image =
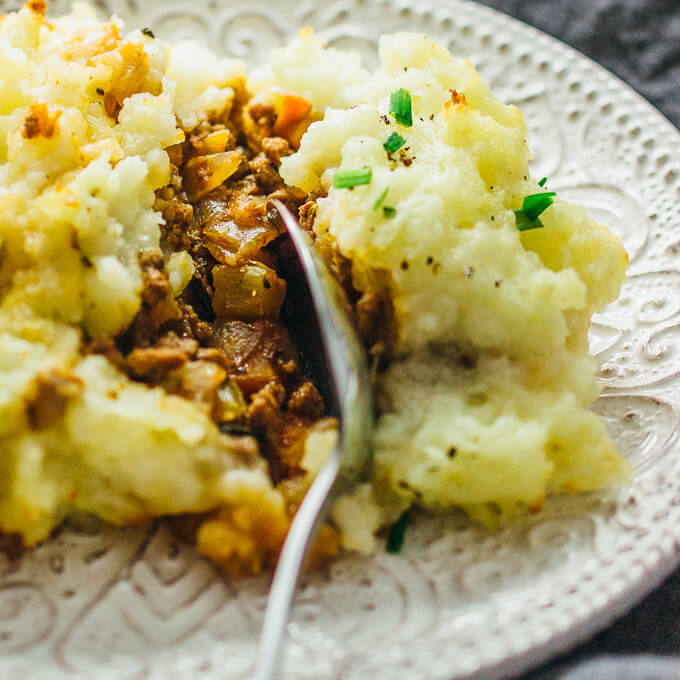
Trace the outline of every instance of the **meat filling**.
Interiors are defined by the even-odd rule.
[[[280,200],[299,216],[303,227],[311,230],[315,212],[315,198],[283,183],[278,171],[280,160],[296,147],[305,121],[297,121],[289,138],[273,134],[276,129],[283,135],[290,125],[277,125],[276,111],[261,104],[242,105],[246,98],[242,92],[228,116],[185,131],[186,140],[168,150],[172,166],[172,182],[157,193],[156,209],[162,213],[161,250],[142,250],[138,256],[143,279],[142,308],[128,330],[116,339],[91,342],[89,352],[103,354],[133,380],[160,387],[202,406],[225,433],[256,435],[274,483],[285,496],[290,516],[295,513],[306,488],[301,462],[308,430],[326,415],[323,399],[310,378],[305,374],[299,352],[280,315],[287,288],[283,265],[293,257],[292,247],[278,216],[267,204],[272,197]],[[328,242],[320,244],[354,306],[358,327],[373,355],[387,353],[392,307],[375,293],[361,295],[352,288],[349,265]],[[168,264],[175,252],[189,254],[194,273],[179,294],[172,286]],[[337,552],[337,537],[329,526],[325,528],[314,556]]]

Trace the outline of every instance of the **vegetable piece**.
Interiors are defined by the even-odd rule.
[[[230,151],[216,154],[198,156],[191,159],[185,164],[182,172],[183,176],[183,185],[190,201],[196,201],[211,192],[237,171],[242,162],[246,160],[244,155],[237,151]]]
[[[387,139],[383,144],[383,146],[388,153],[392,153],[396,151],[402,147],[406,143],[406,139],[394,131]]]
[[[212,271],[214,290],[212,301],[213,310],[218,317],[234,319],[249,320],[265,317],[277,318],[286,293],[286,284],[274,270],[259,262],[253,261],[241,267],[222,265],[215,266]]]
[[[163,384],[164,389],[172,394],[176,394],[196,403],[201,403],[208,407],[212,407],[217,397],[218,392],[227,379],[227,373],[223,368],[212,362],[200,360],[196,361],[189,361],[179,368],[168,375]]]
[[[396,208],[395,208],[391,206],[384,206],[383,209],[383,213],[384,217],[389,219],[394,217],[396,214]]]
[[[544,187],[547,182],[547,177],[543,177],[539,182],[539,186]]]
[[[547,192],[540,194],[536,194],[525,197],[523,205],[523,212],[530,220],[534,220],[538,218],[540,214],[553,204],[553,197],[556,195],[555,192]]]
[[[544,226],[538,217],[553,204],[553,198],[556,192],[544,192],[546,193],[535,194],[525,197],[521,210],[515,210],[517,228],[522,231],[538,228],[542,228]]]
[[[544,228],[542,222],[538,219],[533,221],[528,219],[524,213],[520,210],[515,210],[516,220],[516,225],[519,231],[524,231],[539,228]]]
[[[370,184],[372,176],[372,171],[370,167],[353,170],[339,170],[335,172],[333,180],[333,186],[336,188],[352,188],[356,186]]]
[[[219,129],[207,135],[203,138],[192,143],[196,153],[203,155],[225,152],[232,141],[232,133],[227,129]]]
[[[392,524],[389,530],[386,547],[387,552],[395,554],[399,553],[402,549],[405,537],[405,534],[408,523],[408,517],[407,512],[404,512],[397,521]]]
[[[411,96],[409,92],[403,88],[399,88],[391,94],[389,111],[398,123],[406,127],[412,127],[412,105]]]
[[[292,130],[311,113],[312,105],[308,100],[298,95],[291,93],[282,95],[280,107],[273,129],[274,135],[282,137],[288,137]]]
[[[195,267],[191,255],[185,251],[179,251],[171,254],[167,264],[166,263],[173,298],[179,297],[191,280],[195,272]]]
[[[387,196],[389,189],[390,188],[386,187],[376,200],[373,205],[373,210],[378,210],[383,203]]]
[[[244,416],[247,411],[247,405],[243,394],[238,386],[232,379],[228,379],[220,388],[217,393],[217,399],[213,413],[217,421],[221,423],[228,422],[232,422]]]
[[[223,197],[210,195],[198,202],[194,208],[194,223],[201,227],[205,238],[204,244],[211,254],[219,263],[234,266],[240,266],[254,259],[262,259],[258,256],[261,249],[281,234],[281,227],[266,217],[266,199],[262,196],[252,196],[239,194],[237,198],[226,203]]]

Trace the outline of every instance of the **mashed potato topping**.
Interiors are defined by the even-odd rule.
[[[102,356],[83,356],[84,341],[115,336],[126,330],[142,307],[143,278],[137,252],[159,246],[161,215],[154,208],[155,192],[169,183],[171,168],[166,148],[185,139],[177,120],[191,126],[214,110],[223,111],[234,99],[234,87],[243,87],[244,68],[240,63],[217,59],[194,46],[191,71],[181,47],[175,52],[137,31],[124,39],[115,22],[99,23],[84,6],[70,16],[48,22],[39,11],[25,10],[3,17],[0,26],[0,433],[0,532],[20,535],[27,546],[43,539],[66,517],[76,511],[91,513],[116,524],[128,524],[158,515],[207,511],[219,505],[260,503],[273,526],[284,524],[283,499],[273,491],[266,465],[253,442],[224,436],[201,406],[160,389],[134,383]],[[191,257],[174,254],[170,275],[178,293],[192,276]]]
[[[393,360],[379,381],[388,405],[378,419],[376,435],[375,496],[399,496],[403,508],[413,502],[436,509],[460,506],[491,523],[498,509],[513,516],[521,504],[537,510],[549,492],[577,492],[599,488],[624,477],[628,468],[615,449],[603,424],[586,408],[598,395],[594,360],[586,353],[589,317],[617,296],[628,261],[619,239],[589,219],[581,208],[557,200],[541,217],[544,228],[519,232],[515,213],[526,196],[544,191],[529,174],[527,132],[520,111],[495,99],[469,62],[452,57],[445,49],[422,35],[400,34],[381,38],[379,70],[369,75],[354,62],[303,35],[292,46],[277,53],[263,79],[305,93],[324,113],[324,120],[311,124],[297,153],[283,160],[281,174],[287,182],[320,195],[314,229],[321,240],[330,236],[340,253],[352,262],[352,284],[361,292],[386,280],[398,328]],[[400,125],[390,113],[390,94],[401,88],[411,94],[413,126]],[[349,190],[333,186],[335,172],[370,167],[371,182]],[[406,139],[401,149],[390,153],[383,145],[393,132]],[[335,513],[339,522],[351,514],[345,501]]]
[[[272,195],[294,206],[358,299],[356,321],[376,361],[380,407],[375,436],[375,462],[372,479],[336,505],[333,526],[322,530],[319,552],[331,555],[337,550],[338,530],[347,549],[372,550],[375,532],[415,503],[436,510],[459,506],[488,524],[523,507],[539,509],[547,493],[598,489],[623,478],[627,471],[602,424],[586,407],[599,393],[586,339],[590,315],[616,297],[627,264],[620,242],[577,207],[558,201],[541,215],[543,228],[519,232],[515,214],[525,197],[543,190],[529,174],[526,130],[520,112],[495,100],[472,66],[421,35],[403,34],[382,39],[380,69],[368,73],[356,55],[326,49],[305,32],[247,82],[244,66],[189,44],[169,46],[138,30],[125,37],[116,21],[100,23],[84,5],[60,19],[46,20],[41,2],[0,19],[0,532],[18,536],[27,547],[46,538],[66,517],[84,512],[121,526],[161,515],[198,515],[193,538],[202,551],[229,571],[256,571],[274,559],[305,490],[334,440],[315,386],[300,372],[294,346],[278,318],[287,287],[277,268],[286,254],[285,241],[265,206]],[[390,95],[400,87],[411,95],[413,125],[399,125],[390,111]],[[348,189],[333,186],[336,172],[370,169],[368,183]],[[383,145],[393,132],[405,138],[401,148],[389,153]]]

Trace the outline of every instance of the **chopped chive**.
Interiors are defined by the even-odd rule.
[[[539,217],[540,214],[553,204],[553,197],[556,195],[555,192],[547,192],[540,194],[536,194],[525,197],[523,205],[523,211],[531,221]]]
[[[388,153],[392,153],[396,151],[400,148],[406,143],[406,139],[394,131],[383,144],[383,146]]]
[[[333,186],[336,188],[351,188],[356,186],[370,184],[372,176],[372,171],[370,167],[353,170],[339,170],[335,172],[333,180]]]
[[[412,107],[411,96],[409,92],[402,87],[391,93],[390,102],[390,107],[389,111],[398,123],[406,127],[412,127]]]
[[[516,225],[519,231],[524,231],[538,228],[542,228],[544,226],[540,220],[540,219],[531,220],[527,217],[523,211],[519,210],[515,210],[516,220]]]
[[[400,552],[403,546],[408,521],[407,512],[404,512],[397,521],[392,524],[389,530],[386,547],[387,552],[396,554]]]
[[[383,213],[384,217],[389,218],[387,219],[392,218],[396,215],[396,210],[394,207],[390,206],[383,206]]]
[[[553,204],[553,198],[556,192],[544,192],[546,193],[535,194],[525,197],[522,209],[515,211],[517,228],[522,231],[538,228],[542,228],[544,226],[538,217]]]
[[[381,194],[380,194],[376,200],[373,205],[373,210],[378,210],[383,203],[387,196],[389,189],[387,186]]]
[[[539,182],[539,186],[544,187],[547,182],[547,177],[543,177]]]

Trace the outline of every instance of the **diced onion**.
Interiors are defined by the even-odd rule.
[[[259,262],[251,262],[241,267],[234,267],[227,265],[217,265],[212,270],[214,290],[212,301],[213,310],[218,317],[247,320],[263,317],[277,318],[285,296],[286,284],[274,270]]]
[[[183,176],[184,188],[187,192],[190,201],[198,200],[219,186],[235,172],[246,158],[239,151],[231,151],[214,154],[194,157],[187,162],[183,169]]]

